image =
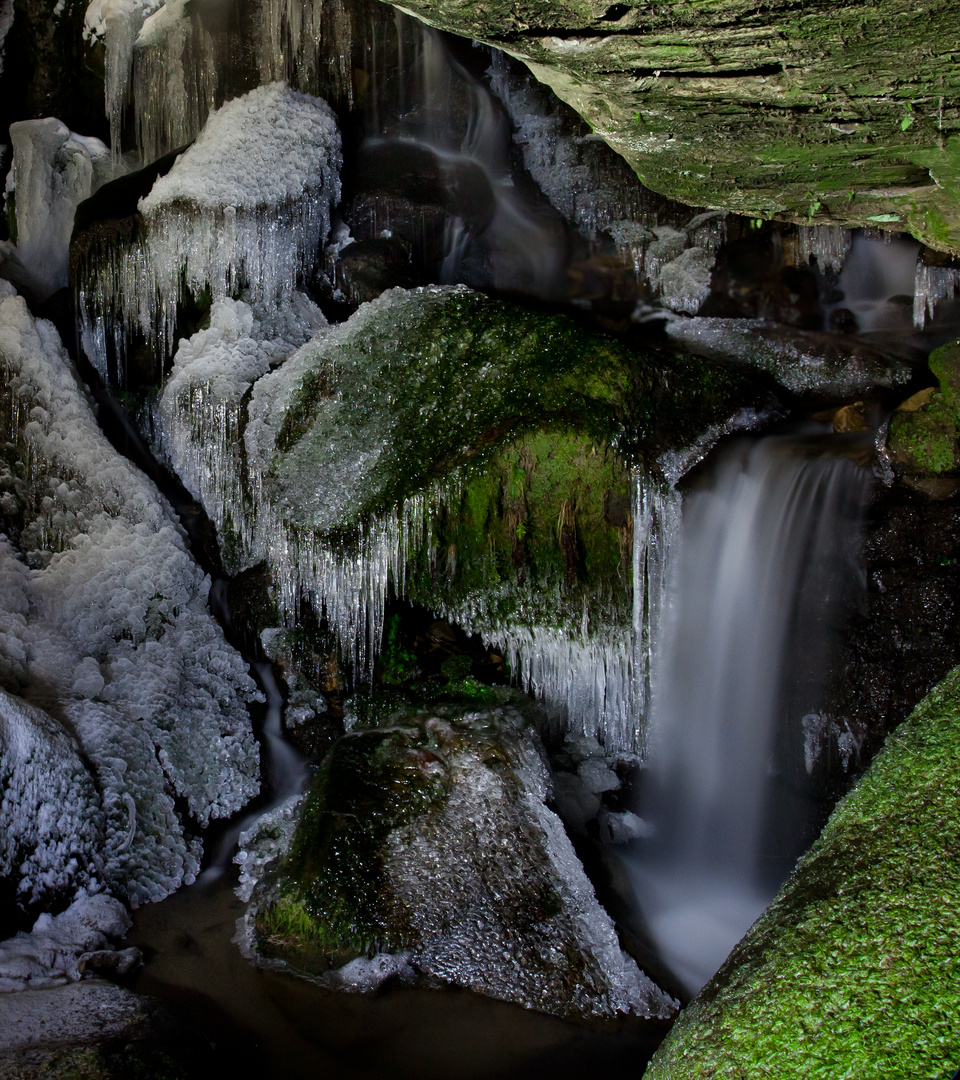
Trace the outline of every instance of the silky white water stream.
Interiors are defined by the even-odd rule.
[[[699,989],[770,900],[777,885],[770,818],[777,815],[776,780],[794,767],[799,745],[789,732],[803,714],[819,707],[828,665],[831,631],[858,581],[859,519],[871,476],[839,451],[834,437],[816,439],[777,436],[736,442],[719,460],[710,485],[688,496],[668,596],[662,643],[653,661],[648,765],[642,795],[642,812],[655,834],[631,868],[640,908],[662,958],[691,994]]]

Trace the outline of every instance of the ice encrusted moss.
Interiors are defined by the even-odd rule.
[[[650,1080],[696,1080],[711,1077],[799,1077],[829,1080],[842,1076],[916,1077],[936,1080],[950,1073],[960,1059],[960,965],[955,944],[960,930],[960,792],[955,781],[960,761],[960,669],[955,669],[892,735],[861,781],[835,810],[819,839],[804,857],[770,908],[749,932],[716,977],[684,1013],[644,1075]]]
[[[186,834],[177,798],[198,826],[236,811],[258,792],[258,756],[246,705],[259,694],[240,656],[226,643],[206,604],[210,583],[188,553],[182,530],[158,490],[106,441],[52,325],[33,318],[10,286],[0,281],[0,519],[8,537],[0,546],[0,615],[5,657],[0,672],[5,688],[42,707],[75,739],[97,782],[104,821],[102,881],[135,904],[161,898],[197,873],[200,844]]]

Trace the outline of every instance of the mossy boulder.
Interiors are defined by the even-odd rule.
[[[960,929],[960,796],[955,780],[960,762],[960,669],[955,669],[893,734],[854,790],[838,805],[823,832],[764,915],[757,921],[714,979],[684,1013],[646,1072],[648,1080],[691,1080],[710,1077],[838,1078],[867,1076],[937,1078],[949,1076],[960,1060],[960,994],[955,943]]]
[[[913,487],[934,480],[946,481],[950,486],[947,495],[956,488],[956,478],[960,465],[960,446],[957,441],[960,430],[960,342],[936,349],[929,358],[930,369],[937,378],[939,385],[919,392],[906,401],[894,412],[889,425],[888,450],[898,473]]]
[[[691,205],[722,208],[758,217],[776,216],[803,222],[906,228],[935,248],[957,251],[960,243],[960,71],[953,45],[960,33],[960,12],[951,0],[937,0],[920,8],[904,0],[835,4],[822,0],[798,6],[783,0],[758,6],[745,0],[671,1],[658,5],[590,0],[546,5],[537,1],[466,3],[461,0],[404,0],[402,7],[437,27],[498,46],[522,61],[630,163],[647,187]]]
[[[243,857],[244,866],[264,865],[247,917],[247,946],[259,960],[285,967],[339,989],[374,989],[388,974],[428,985],[451,984],[570,1018],[628,1013],[663,1019],[676,1007],[620,950],[612,923],[599,906],[558,818],[546,807],[551,782],[538,742],[519,712],[509,708],[475,709],[441,705],[428,712],[399,714],[385,726],[351,732],[334,744],[287,840],[283,823],[266,823]],[[261,853],[264,846],[279,854],[268,866]]]

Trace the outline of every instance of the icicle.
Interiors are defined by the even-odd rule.
[[[798,266],[807,266],[811,259],[815,259],[822,274],[831,272],[839,274],[851,249],[853,241],[852,231],[835,226],[814,226],[800,225],[798,229],[796,258]]]
[[[929,266],[922,262],[917,264],[914,289],[913,320],[915,326],[922,329],[928,319],[932,319],[939,300],[954,298],[960,291],[960,270],[949,267]]]

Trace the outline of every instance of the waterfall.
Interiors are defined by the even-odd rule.
[[[727,953],[767,904],[788,868],[774,851],[774,831],[783,842],[784,787],[777,777],[797,773],[802,758],[802,716],[820,707],[832,629],[859,582],[859,523],[870,475],[836,450],[837,437],[791,436],[739,441],[720,459],[710,487],[692,493],[685,502],[660,650],[654,655],[648,761],[641,794],[643,816],[652,827],[652,837],[631,867],[642,917],[663,960],[691,994],[697,991],[721,964]]]

